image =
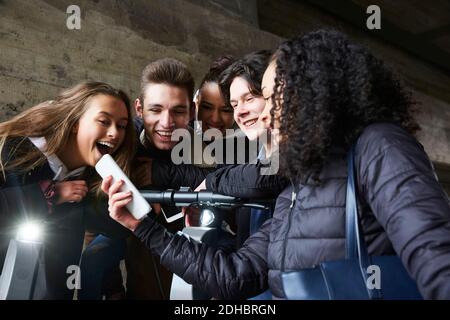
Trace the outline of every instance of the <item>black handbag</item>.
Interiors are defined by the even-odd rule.
[[[282,280],[285,295],[287,299],[302,300],[361,300],[376,299],[399,300],[416,300],[423,299],[414,280],[410,277],[398,256],[369,256],[365,242],[362,234],[358,216],[357,197],[355,183],[354,146],[348,153],[348,171],[346,205],[346,252],[345,259],[336,261],[324,262],[313,268],[290,272],[282,272]]]

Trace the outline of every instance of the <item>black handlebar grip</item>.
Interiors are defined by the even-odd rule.
[[[149,203],[158,203],[162,204],[173,205],[197,203],[201,202],[202,203],[208,202],[213,204],[214,203],[237,203],[241,200],[235,197],[219,194],[208,191],[190,192],[170,190],[166,191],[144,190],[139,191]]]

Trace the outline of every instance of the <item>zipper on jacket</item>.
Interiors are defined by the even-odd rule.
[[[296,192],[294,183],[290,181],[292,185],[291,202],[290,209],[288,216],[288,226],[287,230],[286,235],[283,242],[283,251],[281,267],[281,271],[284,272],[285,270],[285,263],[286,247],[289,233],[291,225],[291,222],[292,212],[294,208],[297,196],[297,192]]]

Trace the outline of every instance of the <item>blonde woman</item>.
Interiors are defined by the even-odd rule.
[[[90,199],[99,197],[99,177],[93,169],[97,161],[106,153],[111,154],[123,170],[129,175],[134,146],[134,129],[131,121],[130,104],[127,95],[122,91],[100,82],[86,82],[65,90],[52,101],[47,101],[29,109],[9,120],[0,124],[0,200],[1,258],[2,263],[8,242],[19,223],[33,219],[45,221],[44,257],[47,279],[47,292],[39,298],[60,299],[71,298],[73,293],[66,286],[68,266],[78,264],[83,242],[85,216],[91,203]]]

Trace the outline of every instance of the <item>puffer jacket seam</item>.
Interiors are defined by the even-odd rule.
[[[345,205],[334,206],[332,205],[329,205],[325,206],[318,206],[306,208],[305,207],[301,207],[301,210],[304,211],[308,211],[318,209],[335,208],[345,208]]]
[[[382,185],[380,185],[377,192],[372,195],[372,199],[375,199],[378,197],[379,193],[383,190],[385,185],[391,182],[392,180],[410,172],[416,172],[418,171],[414,168],[410,168],[406,170],[402,170],[402,171],[397,173],[391,177],[387,180],[382,183]],[[371,200],[373,201],[375,200]]]
[[[395,217],[398,212],[412,206],[414,204],[420,201],[424,201],[434,199],[441,199],[441,197],[433,196],[432,197],[428,197],[424,198],[416,199],[411,202],[404,205],[398,209],[391,215],[389,217],[386,221],[386,225],[388,225],[393,217]]]
[[[365,169],[363,173],[363,177],[365,175],[367,170],[371,165],[371,164],[379,158],[385,156],[387,150],[393,147],[398,145],[402,145],[402,142],[397,142],[389,144],[381,149],[380,152],[375,155],[372,159],[367,162]],[[361,157],[360,155],[360,159],[361,161]]]

